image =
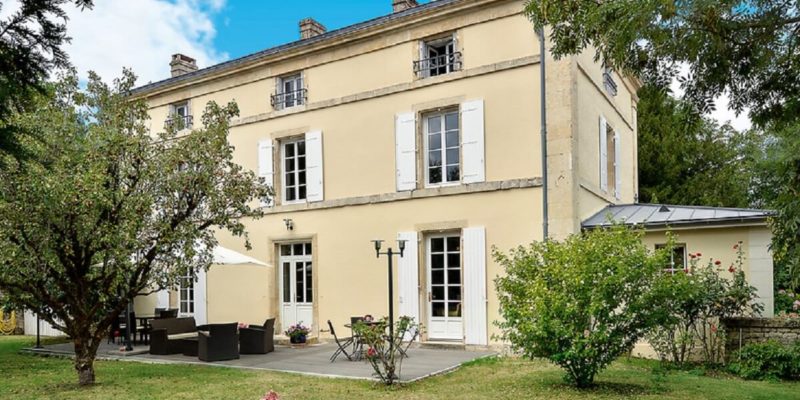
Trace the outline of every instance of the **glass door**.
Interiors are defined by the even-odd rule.
[[[429,236],[427,246],[427,254],[428,309],[429,311],[428,326],[429,339],[463,340],[462,311],[461,236],[455,235]]]
[[[282,305],[281,309],[282,329],[300,323],[310,328],[313,323],[313,282],[312,249],[311,243],[280,244],[280,296]]]

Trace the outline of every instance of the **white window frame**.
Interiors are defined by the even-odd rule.
[[[179,314],[182,316],[194,316],[196,310],[196,306],[195,302],[196,298],[195,293],[195,285],[196,283],[195,278],[190,272],[189,274],[182,276],[180,282],[178,289],[178,304]],[[186,307],[187,311],[184,311],[184,304]],[[191,292],[191,296],[187,295]]]
[[[288,105],[285,96],[282,101],[276,103],[276,109],[280,110],[287,109],[299,106],[305,103],[302,93],[297,93],[304,88],[304,77],[302,72],[298,72],[278,77],[277,82],[277,88],[276,93],[279,95],[284,95],[288,93],[285,89],[285,84],[288,82],[292,82],[293,89],[292,91],[296,93],[290,105]]]
[[[676,272],[681,272],[688,268],[689,264],[687,249],[686,243],[675,243],[673,250],[670,254],[670,263],[669,268],[664,268],[664,271],[668,273],[673,274]],[[683,255],[683,265],[678,268],[676,268],[674,256],[674,249],[682,249]],[[655,245],[655,249],[657,250],[665,248],[668,245],[664,243],[660,243]]]
[[[168,122],[177,117],[182,118],[191,117],[191,111],[190,104],[191,106],[189,99],[184,101],[178,102],[170,104],[169,109]],[[193,122],[190,118],[182,128],[182,130],[191,129],[193,124]],[[184,114],[182,116],[178,110],[184,110]]]
[[[305,148],[303,156],[306,161],[306,167],[301,170],[299,167],[299,159],[297,153],[297,144],[301,142],[305,144],[305,137],[299,137],[297,138],[284,140],[280,142],[281,152],[281,162],[280,166],[281,178],[281,198],[283,204],[293,204],[306,203],[308,196],[308,163],[307,146]],[[286,195],[287,185],[286,156],[286,148],[289,144],[295,147],[294,164],[295,169],[291,172],[295,177],[295,183],[293,186],[295,193],[295,200],[288,200]],[[305,195],[301,200],[300,195],[300,187],[305,186]],[[305,174],[305,183],[300,184],[300,175],[301,171]]]
[[[424,157],[423,155],[424,180],[426,188],[435,187],[453,186],[462,184],[463,174],[462,133],[462,127],[461,114],[459,109],[448,109],[424,114],[422,119],[423,129],[423,141]],[[455,114],[458,122],[458,135],[457,146],[459,157],[458,168],[459,166],[459,180],[447,181],[447,166],[452,164],[447,164],[446,127],[446,115]],[[441,182],[435,183],[430,183],[430,175],[429,156],[430,152],[429,145],[429,124],[430,118],[441,117],[441,122],[440,133],[441,146],[438,150],[441,155],[442,163],[441,167],[442,171],[442,178]]]
[[[437,56],[438,57],[445,55],[445,61],[450,59],[446,56],[454,57],[454,54],[458,52],[456,34],[454,33],[447,36],[426,39],[420,41],[420,56],[419,61],[427,60],[432,58],[429,53],[429,48],[432,46],[439,47],[444,45],[445,49],[445,53]],[[442,76],[459,70],[462,68],[456,68],[455,63],[460,63],[460,60],[454,59],[454,64],[446,63],[445,68],[445,72],[433,74],[430,72],[436,69],[430,68],[420,69],[419,76],[422,78],[426,78],[434,76]]]

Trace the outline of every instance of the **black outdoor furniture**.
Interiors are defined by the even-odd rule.
[[[113,319],[111,325],[109,332],[108,343],[117,344],[117,338],[122,335],[122,325],[121,321],[122,317],[120,316]]]
[[[331,357],[329,361],[334,362],[339,355],[344,355],[349,361],[353,361],[352,355],[348,353],[347,348],[353,345],[353,337],[343,338],[338,338],[335,332],[334,326],[329,319],[327,322],[330,332],[334,339],[334,340],[338,347]]]
[[[187,338],[198,336],[198,330],[195,321],[193,317],[178,318],[155,319],[151,322],[150,339],[150,354],[163,355],[183,353],[183,346],[181,340]]]
[[[255,326],[251,325],[247,328],[243,328],[239,329],[239,352],[242,354],[265,354],[274,351],[274,327],[275,319],[271,318],[266,320],[262,326]]]
[[[178,309],[161,309],[155,316],[156,319],[177,318],[178,314]]]
[[[190,338],[181,339],[182,353],[183,355],[197,357],[198,355],[198,347],[199,337],[192,337]]]
[[[237,331],[238,327],[238,323],[228,323],[226,324],[210,324],[199,327],[198,344],[197,348],[198,352],[198,358],[203,361],[209,362],[230,360],[239,358],[238,337]]]

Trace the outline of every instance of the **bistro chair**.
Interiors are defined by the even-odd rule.
[[[338,347],[337,349],[330,358],[330,362],[334,362],[339,355],[342,354],[350,361],[354,361],[351,356],[347,351],[346,348],[353,345],[353,337],[343,338],[338,338],[335,332],[334,326],[330,320],[328,320],[327,323],[329,327],[331,335],[333,336],[334,340]]]
[[[416,339],[420,336],[420,332],[419,328],[415,326],[408,333],[412,334],[411,338],[408,341],[403,347],[402,342],[398,349],[401,356],[407,358],[409,357],[407,353],[408,350]]]

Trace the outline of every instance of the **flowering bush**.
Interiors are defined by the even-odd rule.
[[[791,315],[797,315],[800,311],[800,293],[795,293],[791,290],[779,289],[776,294],[775,299],[775,314],[780,316],[791,317]]]
[[[419,332],[421,328],[411,317],[402,316],[394,323],[394,331],[387,335],[388,320],[384,317],[376,323],[357,322],[354,326],[354,333],[360,336],[361,340],[367,347],[366,358],[373,368],[376,377],[388,386],[394,384],[399,378],[403,358],[400,351],[403,340],[412,340],[416,337],[415,332]]]
[[[745,346],[734,354],[732,358],[737,361],[732,362],[729,369],[733,373],[746,379],[769,380],[783,379],[788,380],[800,380],[800,343],[790,346],[785,346],[775,341],[769,341],[764,343],[753,343]]]
[[[667,315],[664,305],[663,291],[659,286],[663,267],[668,261],[668,252],[663,249],[652,254],[641,241],[643,232],[617,225],[607,229],[599,229],[573,235],[563,241],[536,242],[527,247],[518,247],[507,255],[494,250],[494,258],[508,274],[495,280],[500,302],[502,338],[510,342],[514,350],[529,358],[545,357],[565,370],[567,381],[580,387],[590,386],[598,373],[620,355],[627,351],[652,327],[662,322]]]
[[[720,260],[709,259],[705,266],[700,266],[702,253],[690,254],[689,265],[685,274],[668,275],[664,277],[666,291],[668,295],[666,299],[670,313],[669,323],[654,328],[647,336],[648,341],[663,360],[684,364],[696,346],[700,344],[702,360],[707,364],[718,364],[723,361],[724,329],[720,329],[719,324],[720,319],[735,316],[760,314],[763,309],[762,305],[754,302],[756,295],[756,289],[747,283],[743,270],[744,257],[741,241],[733,246],[737,256],[736,261],[724,270]],[[726,271],[730,274],[730,279],[724,276]]]
[[[301,322],[295,325],[292,325],[284,332],[286,336],[293,338],[303,336],[307,336],[310,332],[310,327],[304,326]]]
[[[260,398],[260,400],[280,400],[280,398],[278,394],[272,390],[268,391],[263,397]]]

